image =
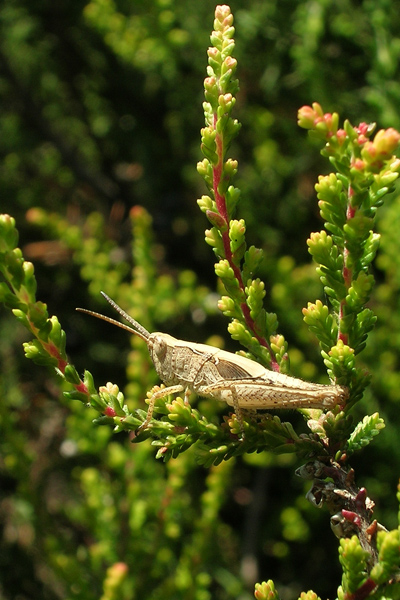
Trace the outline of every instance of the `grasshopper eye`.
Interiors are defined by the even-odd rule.
[[[166,341],[164,340],[162,336],[158,335],[154,337],[152,341],[153,353],[161,360],[164,358],[167,352],[168,345]]]

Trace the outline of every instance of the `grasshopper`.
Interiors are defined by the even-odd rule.
[[[262,410],[269,409],[294,409],[298,408],[321,409],[329,409],[338,404],[343,404],[349,396],[348,388],[336,385],[326,385],[306,382],[300,379],[266,369],[260,364],[248,358],[208,345],[180,340],[168,334],[158,332],[150,333],[103,292],[103,296],[111,305],[130,325],[125,324],[95,312],[79,308],[77,310],[99,318],[135,334],[146,342],[152,360],[157,373],[166,387],[153,392],[150,399],[146,418],[136,431],[136,435],[148,426],[152,418],[156,400],[171,394],[184,392],[186,403],[191,392],[203,397],[225,402],[234,409],[242,432],[244,431],[242,409]]]

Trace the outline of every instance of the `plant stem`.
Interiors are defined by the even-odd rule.
[[[226,227],[221,231],[225,256],[234,273],[235,277],[244,296],[245,296],[245,283],[243,282],[242,273],[239,267],[234,262],[230,244],[229,231],[229,224],[230,218],[228,213],[226,200],[225,196],[219,193],[219,187],[221,182],[223,170],[223,158],[224,154],[223,143],[223,137],[217,132],[215,141],[218,158],[217,164],[213,166],[213,188],[216,205],[218,212],[226,223]],[[271,367],[273,371],[279,372],[280,368],[270,345],[267,340],[258,334],[255,323],[251,316],[249,307],[246,302],[241,302],[240,305],[245,322],[247,326],[261,345],[267,349],[270,355],[271,363]],[[216,129],[217,115],[214,112],[214,126]]]

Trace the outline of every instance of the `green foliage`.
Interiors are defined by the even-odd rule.
[[[388,532],[389,531],[380,531],[378,534],[378,550],[379,552],[378,561],[373,568],[370,575],[372,580],[377,584],[384,584],[388,581],[398,572],[400,563],[399,554],[400,539],[399,536],[399,529]]]
[[[377,321],[370,309],[366,308],[374,282],[373,276],[366,272],[378,249],[379,236],[372,231],[377,207],[382,205],[382,197],[394,189],[393,185],[398,176],[400,161],[392,154],[399,142],[399,133],[391,129],[378,131],[373,141],[368,141],[375,127],[362,124],[354,128],[346,121],[343,129],[338,129],[338,115],[324,115],[320,105],[314,104],[313,108],[304,106],[299,112],[299,125],[311,130],[314,138],[327,140],[322,153],[330,158],[338,172],[325,177],[321,176],[316,187],[321,216],[325,221],[325,228],[333,233],[332,237],[324,232],[313,234],[308,242],[310,252],[319,266],[318,270],[325,292],[338,315],[338,339],[349,345],[357,355],[365,346],[367,336]],[[321,342],[325,346],[329,323],[318,315],[312,321],[313,331],[318,335],[322,329]]]
[[[338,597],[340,600],[348,594],[352,595],[367,581],[367,564],[369,559],[369,555],[367,551],[363,550],[356,535],[352,537],[340,540],[339,554],[339,558],[343,568],[342,586],[338,591]]]
[[[274,583],[270,579],[268,582],[264,582],[261,584],[256,584],[255,592],[255,596],[256,600],[279,600],[279,596],[275,589]]]
[[[366,415],[361,422],[358,423],[355,429],[351,434],[348,441],[346,452],[348,455],[369,444],[375,436],[379,434],[379,433],[385,425],[382,418],[380,418],[378,412],[370,416]]]

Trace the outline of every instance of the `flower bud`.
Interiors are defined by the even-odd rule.
[[[393,154],[397,148],[399,144],[400,138],[400,133],[393,128],[390,128],[386,130],[381,130],[377,132],[373,141],[374,146],[376,149],[376,151],[382,155],[387,154],[385,155]]]
[[[323,111],[321,107],[318,103],[313,103],[312,107],[308,106],[304,106],[299,109],[298,114],[298,123],[300,127],[307,129],[314,129],[317,119],[321,119],[323,116]]]
[[[225,26],[226,25],[231,25],[233,22],[233,15],[232,15],[230,7],[227,5],[217,5],[215,11],[215,19],[220,22],[223,22]]]
[[[298,125],[305,129],[312,129],[314,126],[314,122],[316,117],[315,112],[310,106],[302,106],[298,111]]]

